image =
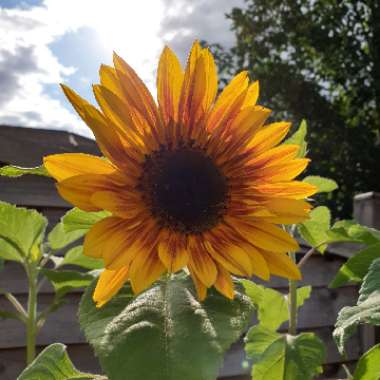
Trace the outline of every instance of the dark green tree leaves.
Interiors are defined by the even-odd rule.
[[[98,310],[91,299],[95,284],[89,287],[83,297],[80,308],[80,324],[87,338],[94,348],[104,370],[112,380],[180,380],[214,380],[217,376],[218,370],[222,362],[223,354],[232,343],[237,340],[250,321],[253,309],[248,297],[238,292],[232,302],[212,289],[204,302],[198,301],[191,279],[180,274],[170,279],[159,281],[148,290],[136,297],[132,295],[128,284],[110,302]]]

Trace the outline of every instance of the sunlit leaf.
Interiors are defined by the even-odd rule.
[[[335,223],[332,227],[327,233],[329,242],[351,242],[360,243],[368,245],[374,244],[380,242],[380,231],[373,228],[368,227],[361,225],[356,222],[352,220],[343,220]]]
[[[45,176],[49,177],[50,175],[49,174],[43,165],[37,167],[29,168],[25,168],[11,165],[7,165],[0,168],[0,176],[15,177],[19,177],[26,174]]]
[[[83,230],[70,231],[66,231],[62,222],[59,222],[48,235],[48,239],[51,249],[55,250],[59,250],[81,238],[84,234]]]
[[[8,260],[12,260],[21,261],[19,257],[26,257],[30,256],[34,258],[40,254],[38,246],[42,242],[47,224],[47,219],[36,211],[24,208],[20,208],[4,202],[0,202],[0,242],[0,256]]]
[[[344,353],[344,346],[349,337],[355,332],[358,325],[362,323],[367,323],[375,325],[380,325],[380,259],[376,259],[371,265],[368,272],[363,281],[359,294],[359,298],[356,306],[348,307],[344,307],[339,313],[333,335],[340,352]]]
[[[288,321],[288,300],[287,296],[273,289],[264,287],[264,286],[256,284],[249,280],[240,280],[245,289],[246,293],[257,308],[257,315],[259,322],[263,327],[274,331],[278,329],[282,323]],[[297,306],[301,307],[310,296],[311,292],[311,286],[306,286],[297,289]]]
[[[307,125],[306,120],[302,120],[299,127],[295,133],[290,137],[286,140],[285,139],[284,144],[292,144],[299,145],[300,147],[297,157],[303,157],[306,155],[307,151],[307,144],[306,140],[307,130]]]
[[[359,361],[357,365],[353,376],[353,380],[380,380],[380,365],[379,367],[380,359],[380,343],[363,354]]]
[[[318,191],[318,193],[325,192],[331,192],[337,189],[338,187],[337,183],[334,180],[318,176],[308,176],[303,179],[303,182],[305,182],[313,185],[317,187]]]
[[[312,333],[303,333],[297,336],[277,334],[277,337],[261,327],[251,329],[247,339],[248,354],[253,358],[252,377],[253,380],[312,380],[318,374],[322,373],[322,364],[325,357],[325,350],[323,342]]]
[[[66,351],[66,346],[59,343],[54,343],[43,350],[38,356],[20,375],[16,380],[108,380],[103,376],[90,374],[81,372],[76,369],[70,359]]]
[[[316,247],[319,252],[323,253],[328,245],[322,244],[328,240],[328,235],[327,233],[330,228],[330,224],[331,216],[330,211],[326,206],[321,206],[314,209],[310,212],[310,218],[304,222],[300,223],[298,226],[298,230],[303,239],[305,239],[312,247]]]
[[[94,348],[104,370],[111,380],[176,380],[180,379],[195,380],[215,380],[225,352],[230,345],[239,338],[251,319],[253,308],[247,296],[237,292],[234,300],[230,300],[211,289],[206,299],[203,303],[198,300],[192,281],[186,276],[179,275],[157,282],[148,290],[134,297],[128,284],[108,303],[100,309],[96,307],[92,299],[95,284],[87,288],[82,300],[79,313],[80,323],[88,340]]]
[[[65,255],[60,265],[76,265],[88,269],[100,269],[104,266],[102,260],[92,258],[84,255],[83,252],[83,246],[78,246],[69,250]]]
[[[85,273],[69,270],[61,270],[45,269],[40,270],[44,276],[51,282],[56,292],[57,297],[61,297],[74,289],[83,288],[87,287],[94,279],[94,274],[89,272]]]
[[[84,234],[96,223],[106,217],[112,215],[106,211],[92,212],[88,212],[81,210],[77,208],[74,208],[68,212],[63,216],[62,221],[65,231],[69,232],[81,230]]]
[[[372,262],[376,259],[380,258],[380,242],[359,251],[353,256],[346,261],[341,267],[333,280],[329,286],[332,288],[335,288],[344,285],[349,282],[361,282],[367,273],[370,266]]]

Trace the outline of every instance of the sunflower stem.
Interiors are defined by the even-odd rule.
[[[289,290],[288,301],[289,323],[289,328],[288,330],[289,334],[294,335],[298,334],[297,333],[297,281],[293,280],[289,280]],[[292,253],[289,253],[290,258],[295,262],[296,262],[296,257],[295,253],[291,252]]]
[[[38,293],[37,288],[37,278],[38,272],[36,266],[32,263],[27,265],[28,283],[29,287],[28,304],[27,312],[26,333],[26,344],[27,356],[26,360],[28,365],[34,360],[36,352],[36,346],[37,324],[37,297]]]

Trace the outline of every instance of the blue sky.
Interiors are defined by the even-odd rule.
[[[125,58],[137,71],[153,92],[155,92],[155,72],[159,54],[165,44],[171,46],[184,62],[193,39],[201,39],[229,46],[235,41],[229,24],[224,15],[234,6],[243,6],[243,0],[106,0],[0,0],[0,95],[0,124],[6,124],[35,127],[63,129],[91,137],[90,131],[74,113],[63,96],[58,85],[61,81],[71,86],[84,97],[92,101],[91,84],[97,82],[98,69],[101,63],[111,64],[113,49]]]

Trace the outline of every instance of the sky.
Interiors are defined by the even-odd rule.
[[[244,6],[244,0],[40,0],[0,0],[0,124],[67,130],[82,135],[91,137],[91,132],[74,112],[60,90],[59,83],[65,83],[74,89],[83,97],[94,102],[90,84],[98,82],[98,69],[101,63],[111,64],[114,50],[132,65],[155,95],[155,77],[159,54],[166,44],[172,48],[184,64],[192,42],[196,39],[205,40],[211,43],[217,42],[229,48],[234,42],[234,36],[230,29],[230,24],[224,15],[235,6]]]

